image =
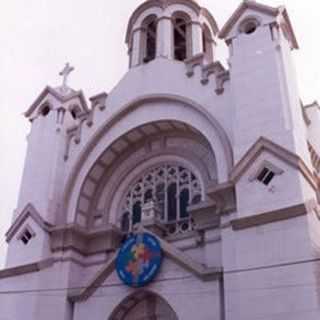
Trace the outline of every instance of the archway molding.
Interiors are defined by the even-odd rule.
[[[98,161],[102,154],[118,139],[135,128],[150,123],[158,121],[179,121],[193,128],[202,134],[209,143],[215,155],[216,159],[218,176],[217,179],[219,183],[226,182],[230,171],[233,165],[233,156],[230,142],[225,132],[219,123],[205,108],[191,100],[183,97],[172,95],[148,95],[137,99],[121,108],[115,115],[107,120],[97,131],[81,152],[68,178],[64,192],[62,216],[59,219],[58,223],[75,222],[75,216],[78,199],[82,186],[91,170]]]

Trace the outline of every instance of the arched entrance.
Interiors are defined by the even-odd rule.
[[[114,311],[108,320],[179,320],[175,312],[165,300],[159,296],[153,293],[147,292],[140,292],[126,298]]]

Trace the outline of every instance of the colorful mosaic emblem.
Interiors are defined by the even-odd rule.
[[[153,236],[146,233],[133,235],[126,241],[120,250],[116,262],[116,268],[119,278],[127,285],[131,287],[143,287],[152,281],[160,269],[162,258],[161,248],[158,240]]]

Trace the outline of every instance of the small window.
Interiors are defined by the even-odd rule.
[[[49,105],[47,105],[43,107],[41,111],[41,115],[45,117],[46,116],[49,114],[50,110],[51,110]]]
[[[174,49],[173,47],[174,53],[174,59],[179,61],[183,61],[191,56],[191,52],[192,46],[191,37],[192,39],[191,32],[190,17],[184,14],[185,13],[178,12],[175,17],[173,23],[173,33]]]
[[[155,59],[156,55],[156,35],[157,29],[156,22],[154,19],[147,27],[147,31],[146,50],[146,55],[144,59],[145,64],[146,63]]]
[[[253,34],[257,29],[259,25],[259,21],[257,19],[253,18],[252,18],[244,21],[240,26],[239,31],[248,35]]]
[[[77,117],[77,113],[75,109],[73,109],[70,111],[73,118],[76,119]]]
[[[270,185],[269,184],[272,180],[274,178],[275,174],[273,171],[268,168],[264,167],[258,175],[257,178],[257,180],[266,185]]]
[[[73,119],[77,119],[81,113],[81,111],[80,107],[76,104],[72,105],[69,109],[71,115]]]
[[[21,236],[20,240],[22,241],[24,245],[27,245],[31,239],[32,239],[33,235],[28,229],[26,229]]]
[[[132,221],[132,225],[133,225],[137,224],[141,222],[142,211],[141,202],[138,202],[134,204],[133,208]]]
[[[141,48],[142,54],[142,61],[143,63],[147,63],[155,59],[156,58],[157,38],[157,17],[154,15],[152,15],[147,17],[144,21],[142,25],[142,44]]]
[[[130,216],[129,212],[125,212],[122,217],[121,224],[121,230],[124,232],[128,232],[130,228]]]

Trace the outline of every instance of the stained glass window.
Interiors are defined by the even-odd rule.
[[[141,222],[141,218],[143,207],[146,203],[153,201],[159,214],[157,219],[168,226],[173,234],[179,229],[180,224],[190,220],[189,213],[187,209],[189,205],[199,203],[202,198],[202,192],[200,181],[192,171],[180,165],[164,164],[148,170],[141,175],[128,189],[122,205],[122,220],[121,225],[124,232],[130,231],[135,224]],[[184,231],[187,231],[186,225],[184,225]]]

